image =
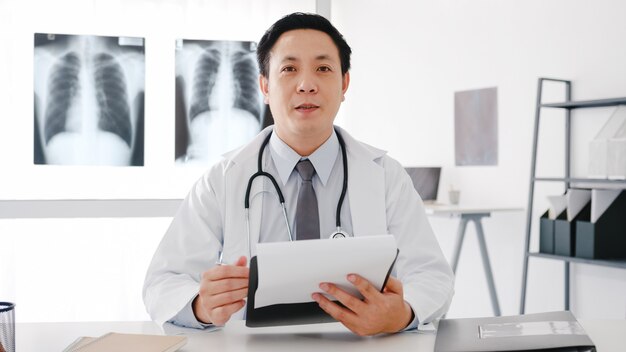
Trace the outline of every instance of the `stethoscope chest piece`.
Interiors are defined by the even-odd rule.
[[[344,238],[353,237],[346,232],[340,229],[336,230],[338,231],[333,231],[333,232],[329,237],[329,239],[340,239]]]

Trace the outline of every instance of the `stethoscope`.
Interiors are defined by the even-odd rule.
[[[272,183],[278,196],[290,242],[294,240],[290,226],[283,194],[275,178],[270,174],[263,171],[262,164],[263,155],[267,144],[269,143],[272,134],[271,130],[263,142],[259,150],[258,157],[258,171],[252,175],[249,179],[247,186],[244,205],[245,209],[245,216],[247,228],[247,234],[249,258],[251,258],[251,243],[249,215],[250,201],[250,194],[253,182],[258,177],[267,177]],[[348,177],[348,169],[345,143],[339,132],[335,130],[341,150],[343,166],[343,178],[342,191],[337,205],[336,214],[336,230],[331,233],[329,237],[331,239],[347,238],[348,237],[353,237],[341,228],[341,224],[340,215],[344,199],[347,191]],[[223,264],[223,249],[219,255],[219,259],[217,264]]]

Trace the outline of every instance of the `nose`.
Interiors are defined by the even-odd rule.
[[[318,89],[317,83],[316,82],[313,76],[308,74],[303,74],[297,88],[298,89],[298,93],[317,93]]]

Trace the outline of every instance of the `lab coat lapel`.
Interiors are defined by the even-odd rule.
[[[385,193],[385,179],[384,168],[375,162],[387,152],[366,145],[353,139],[347,132],[339,128],[339,132],[345,140],[348,159],[348,193],[354,236],[378,235],[387,233]]]
[[[260,176],[255,179],[251,188],[250,197],[249,219],[250,219],[250,248],[252,256],[256,255],[256,246],[259,242],[264,198],[264,190],[266,189],[268,180],[267,177],[262,177]]]
[[[247,235],[248,227],[246,222],[244,202],[247,184],[249,179],[257,170],[257,160],[259,148],[267,135],[271,130],[271,126],[264,130],[250,143],[242,149],[224,156],[230,161],[225,172],[226,184],[225,209],[225,226],[224,231],[225,241],[224,262],[231,263],[236,261],[239,256],[244,255],[250,260],[248,250],[249,245],[253,257],[256,253],[256,245],[259,241],[264,190],[267,181],[265,177],[257,177],[253,183],[250,194],[250,208],[249,212],[250,226],[250,240]]]

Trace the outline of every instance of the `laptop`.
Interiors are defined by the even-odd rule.
[[[409,174],[415,188],[425,204],[437,204],[437,197],[441,173],[441,167],[405,167],[406,172]]]

